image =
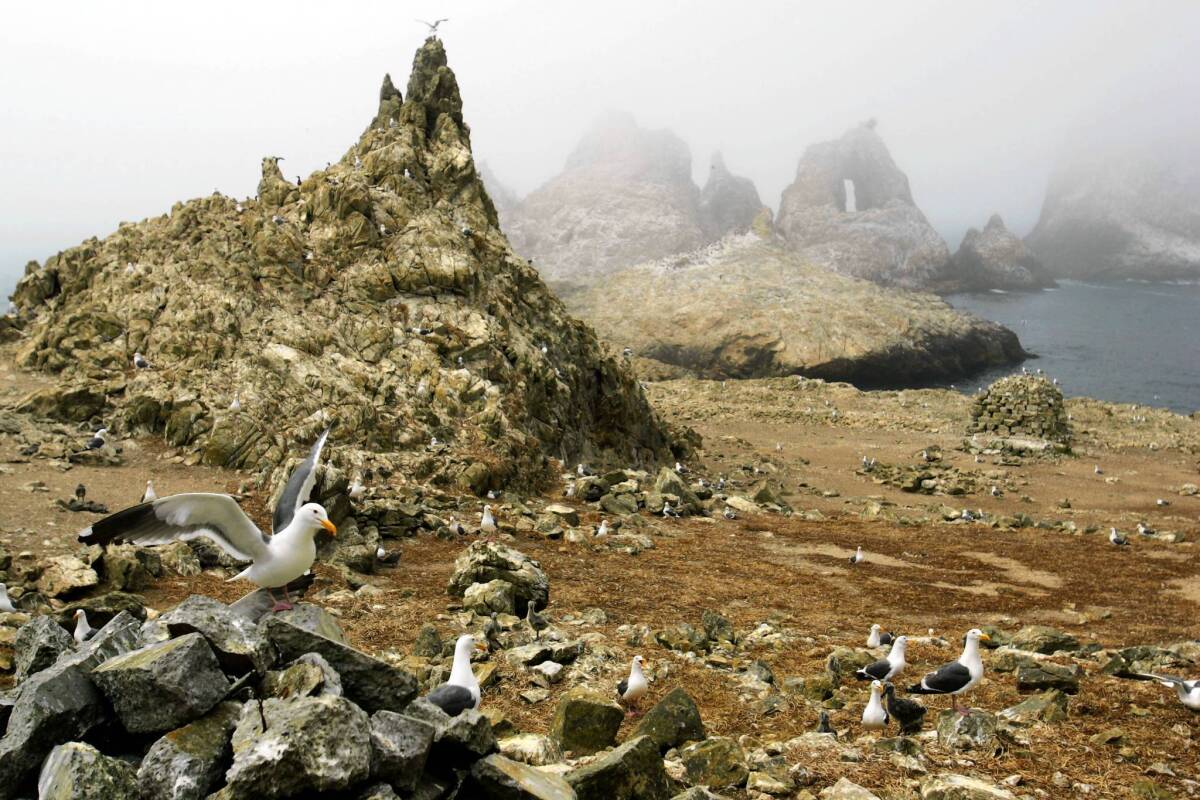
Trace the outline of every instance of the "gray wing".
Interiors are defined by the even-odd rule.
[[[888,674],[891,668],[891,664],[886,660],[879,660],[859,670],[855,673],[858,680],[883,680]]]
[[[276,504],[273,516],[273,532],[279,532],[290,523],[296,511],[307,502],[316,479],[316,467],[330,431],[328,427],[319,437],[312,447],[307,458],[297,466],[290,476]]]
[[[449,716],[456,716],[466,710],[474,707],[475,700],[470,690],[460,686],[449,684],[444,684],[431,692],[426,696],[426,700],[441,709]]]
[[[228,495],[211,493],[184,493],[162,498],[125,509],[102,519],[80,532],[79,539],[83,543],[105,545],[115,541],[122,541],[143,545],[157,545],[203,537],[211,540],[232,557],[245,561],[255,560],[267,553],[269,540],[245,514],[234,499]]]
[[[956,661],[943,666],[936,671],[925,675],[921,682],[921,686],[926,689],[941,693],[950,693],[958,690],[970,682],[970,673],[967,667],[961,663]]]

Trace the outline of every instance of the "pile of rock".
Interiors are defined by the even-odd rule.
[[[967,432],[973,434],[988,434],[1005,438],[1033,438],[1069,446],[1071,433],[1061,391],[1049,380],[1036,375],[1012,375],[998,380],[975,399],[972,405]]]
[[[454,572],[450,579],[447,590],[450,596],[462,598],[464,609],[486,616],[493,614],[526,615],[531,605],[535,611],[546,607],[549,601],[549,580],[537,561],[515,549],[495,541],[477,540],[456,559]]]

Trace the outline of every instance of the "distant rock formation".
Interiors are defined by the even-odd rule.
[[[569,292],[563,297],[569,308],[594,326],[601,336],[618,348],[631,347],[637,355],[713,377],[764,377],[794,374],[853,382],[861,386],[908,386],[925,381],[954,378],[988,366],[1012,363],[1026,356],[1015,334],[1002,326],[955,311],[936,296],[884,288],[816,266],[772,236],[749,234],[728,237],[710,246],[610,274],[602,284]]]
[[[32,266],[12,297],[27,333],[16,357],[19,365],[56,374],[41,406],[67,419],[83,398],[100,409],[91,420],[117,434],[160,433],[186,460],[245,469],[264,480],[277,479],[326,425],[334,425],[328,455],[344,482],[351,472],[395,477],[379,484],[374,507],[416,483],[481,492],[507,485],[535,486],[552,472],[547,457],[627,464],[669,460],[671,439],[626,366],[604,353],[593,331],[570,315],[531,267],[512,253],[475,169],[458,86],[440,41],[432,37],[417,51],[405,97],[386,79],[374,121],[338,162],[296,184],[284,179],[274,158],[264,158],[257,199],[238,200],[218,194],[175,204],[167,214],[122,226],[104,239],[92,239]],[[154,368],[132,370],[130,356],[142,352]]]
[[[1030,290],[1056,285],[1040,261],[1032,255],[1019,237],[1009,231],[998,214],[993,214],[982,231],[971,227],[953,258],[953,266],[948,279],[957,289],[971,291],[992,289],[1015,290]]]
[[[798,166],[795,181],[783,191],[776,225],[788,243],[806,261],[849,276],[867,279],[882,284],[916,289],[936,286],[942,281],[950,259],[949,249],[914,203],[906,176],[896,165],[871,121],[851,129],[837,139],[808,146]]]
[[[504,226],[516,251],[530,259],[548,281],[588,283],[612,271],[646,260],[694,249],[753,219],[746,211],[748,195],[758,196],[747,179],[731,176],[721,163],[702,194],[691,176],[691,154],[685,142],[669,131],[641,129],[629,114],[611,114],[602,118],[584,137],[571,154],[563,171],[527,196]]]
[[[499,180],[492,171],[487,163],[481,161],[478,165],[479,176],[494,206],[503,230],[507,218],[520,204],[520,199],[517,194]]]
[[[700,195],[700,213],[701,225],[708,239],[714,241],[729,233],[743,233],[749,230],[755,219],[764,207],[752,180],[732,174],[726,166],[722,154],[716,151],[711,158],[709,175]]]
[[[1192,150],[1164,147],[1151,154],[1126,151],[1118,154],[1074,156],[1058,165],[1050,180],[1039,221],[1026,240],[1031,250],[1043,260],[1052,275],[1077,278],[1130,278],[1148,280],[1200,280],[1200,156]]]

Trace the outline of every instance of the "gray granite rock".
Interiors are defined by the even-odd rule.
[[[453,718],[423,699],[419,699],[409,705],[404,714],[431,724],[435,728],[434,741],[428,764],[431,771],[435,770],[441,773],[448,769],[464,767],[496,750],[497,746],[494,731],[488,718],[476,710],[466,710]]]
[[[576,793],[562,777],[507,758],[499,754],[493,754],[476,762],[472,767],[460,791],[466,797],[479,798],[483,800],[576,800]]]
[[[137,780],[143,797],[158,800],[201,800],[219,786],[231,750],[230,739],[243,708],[235,702],[223,702],[199,719],[169,733],[154,742],[138,767]]]
[[[432,746],[436,730],[433,725],[423,720],[389,711],[383,710],[375,713],[370,720],[370,735],[372,752],[371,775],[401,790],[411,791],[419,782]]]
[[[637,737],[614,749],[592,762],[569,772],[565,778],[576,793],[578,800],[666,800],[672,796],[671,783],[656,745],[648,736]]]
[[[251,670],[261,673],[270,667],[275,657],[274,652],[255,624],[215,599],[193,594],[158,619],[158,623],[165,628],[172,639],[193,632],[201,633],[208,642],[224,670],[237,676]]]
[[[546,607],[549,599],[549,580],[537,561],[515,549],[501,543],[478,540],[456,559],[454,571],[449,582],[447,592],[454,597],[462,597],[471,585],[500,580],[512,584],[517,615],[524,615],[529,603],[533,602],[538,610]]]
[[[14,644],[14,682],[18,684],[31,675],[51,665],[64,653],[72,651],[75,645],[73,637],[51,616],[36,616],[18,630]]]
[[[46,758],[38,778],[38,800],[139,800],[136,768],[122,760],[106,756],[90,745],[78,742],[70,742],[55,747]]]

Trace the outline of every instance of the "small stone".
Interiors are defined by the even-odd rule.
[[[1094,745],[1116,745],[1121,744],[1124,740],[1124,731],[1118,727],[1113,727],[1091,736],[1088,740]]]
[[[535,682],[543,686],[549,686],[558,683],[562,679],[564,671],[563,665],[553,661],[545,661],[531,668]]]
[[[982,780],[958,774],[945,774],[930,777],[921,782],[920,795],[921,800],[1015,800],[1015,796],[1009,791]]]
[[[747,780],[748,774],[744,753],[735,740],[727,737],[712,737],[688,746],[680,750],[680,758],[684,765],[688,782],[694,785],[704,785],[713,788],[731,788],[741,786]]]
[[[1011,643],[1013,647],[1023,650],[1048,655],[1061,651],[1073,652],[1079,650],[1080,645],[1075,637],[1048,626],[1032,625],[1023,628],[1013,635]]]
[[[562,777],[510,759],[500,754],[494,754],[475,762],[460,792],[461,797],[477,797],[483,800],[575,800],[576,794]]]
[[[842,776],[835,784],[822,790],[818,796],[823,800],[880,800],[878,796]]]
[[[972,710],[965,714],[953,711],[945,711],[938,717],[937,732],[938,741],[945,747],[956,750],[983,749],[994,748],[997,738],[997,721],[995,716],[979,710]]]
[[[264,677],[262,683],[263,695],[284,699],[291,697],[328,695],[341,697],[343,693],[340,677],[322,656],[315,653],[307,653],[297,659],[281,671],[270,671]]]
[[[507,581],[514,587],[516,614],[524,615],[531,601],[539,609],[545,608],[549,600],[549,580],[538,562],[517,550],[497,542],[477,540],[455,561],[455,568],[446,591],[453,597],[462,597],[470,585],[497,580]]]
[[[1063,666],[1047,662],[1031,664],[1021,664],[1015,672],[1018,691],[1045,691],[1051,689],[1057,689],[1071,695],[1078,693],[1082,669],[1077,665]]]
[[[634,732],[633,736],[647,736],[664,752],[673,747],[677,747],[689,741],[698,741],[706,738],[705,729],[697,705],[688,693],[681,687],[676,687],[651,708],[645,715]]]
[[[463,608],[483,616],[488,616],[493,613],[514,614],[516,609],[515,590],[513,585],[506,581],[497,579],[484,583],[477,583],[470,586],[465,590],[463,597]]]
[[[429,758],[429,763],[438,765],[439,769],[448,768],[464,768],[480,758],[496,751],[496,739],[489,718],[476,710],[467,710],[454,717],[448,716],[439,708],[422,699],[418,699],[409,705],[404,714],[430,723],[435,729],[434,742]]]
[[[1019,724],[1030,724],[1034,722],[1055,723],[1067,718],[1068,710],[1068,699],[1065,693],[1056,689],[1052,689],[1046,692],[1030,697],[1018,704],[999,712],[998,718]]]
[[[506,757],[516,761],[534,766],[543,766],[561,761],[563,757],[560,749],[552,738],[540,734],[526,733],[500,739],[497,744],[500,753]]]
[[[436,627],[426,622],[419,630],[412,649],[413,655],[425,658],[434,658],[442,655],[443,643]]]

